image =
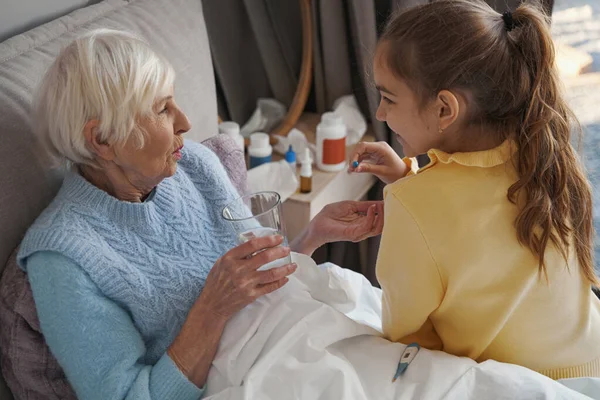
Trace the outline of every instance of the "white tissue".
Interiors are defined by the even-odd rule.
[[[274,147],[274,151],[284,155],[291,145],[293,150],[296,154],[298,163],[301,163],[305,153],[305,148],[308,147],[311,152],[311,159],[313,163],[316,158],[316,146],[308,142],[305,134],[296,128],[292,128],[286,137],[283,136],[275,135],[279,142]]]
[[[247,180],[250,192],[254,193],[264,191],[274,191],[280,194],[282,203],[296,192],[299,185],[298,179],[296,175],[296,170],[291,167],[285,160],[277,162],[265,163],[248,171],[248,178]]]
[[[241,129],[240,132],[244,137],[249,137],[250,134],[257,132],[270,132],[279,123],[283,120],[287,111],[285,105],[274,99],[266,98],[262,98],[257,100],[257,107],[251,117]]]
[[[357,144],[365,133],[367,129],[367,124],[365,119],[360,110],[354,95],[349,95],[341,97],[334,102],[333,112],[341,117],[347,129],[346,146]]]

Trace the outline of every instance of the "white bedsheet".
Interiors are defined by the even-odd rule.
[[[237,314],[227,325],[220,346],[209,375],[206,399],[215,400],[253,399],[268,400],[298,399],[315,400],[343,399],[347,400],[372,399],[583,399],[589,398],[557,382],[522,367],[490,361],[478,364],[471,360],[424,349],[420,351],[403,376],[392,384],[392,378],[405,345],[390,342],[380,337],[381,292],[360,275],[330,264],[327,268],[318,268],[310,257],[294,255],[299,268],[284,288],[260,299]],[[582,379],[565,382],[571,387],[600,399],[600,379]]]

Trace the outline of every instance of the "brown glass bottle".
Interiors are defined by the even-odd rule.
[[[310,193],[312,190],[312,176],[307,177],[301,176],[300,177],[300,192],[303,193]]]
[[[308,148],[306,148],[304,156],[301,163],[300,180],[300,193],[310,193],[312,190],[312,163],[310,153]]]

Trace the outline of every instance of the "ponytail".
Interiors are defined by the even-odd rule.
[[[543,12],[535,6],[523,4],[512,14],[514,29],[506,32],[514,56],[520,58],[514,65],[529,75],[526,80],[530,82],[530,91],[522,117],[518,124],[515,139],[518,149],[516,163],[519,179],[508,191],[509,201],[522,206],[515,222],[519,242],[530,249],[538,257],[540,270],[545,274],[544,255],[549,242],[556,246],[567,261],[570,249],[574,247],[581,271],[591,284],[598,285],[598,280],[594,271],[592,251],[594,230],[592,223],[592,201],[591,188],[583,170],[582,165],[570,142],[572,129],[581,130],[573,113],[562,98],[555,62],[555,51],[549,27],[549,21]]]

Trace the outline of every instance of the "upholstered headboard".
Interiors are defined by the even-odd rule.
[[[217,133],[217,115],[215,85],[209,47],[200,0],[106,0],[96,4],[83,8],[0,43],[0,275],[3,270],[8,258],[20,241],[28,227],[53,197],[61,183],[62,173],[48,169],[44,164],[30,128],[29,116],[32,93],[42,75],[59,51],[74,38],[87,30],[101,27],[127,30],[140,34],[159,52],[166,56],[172,64],[177,74],[175,86],[176,100],[189,117],[193,127],[186,137],[200,141]],[[0,400],[10,399],[0,376]]]
[[[38,0],[20,0],[11,2],[11,7],[2,7],[2,13],[0,13],[0,42],[29,30],[67,14],[77,9],[94,4],[98,3],[102,0],[57,0],[42,2]]]

